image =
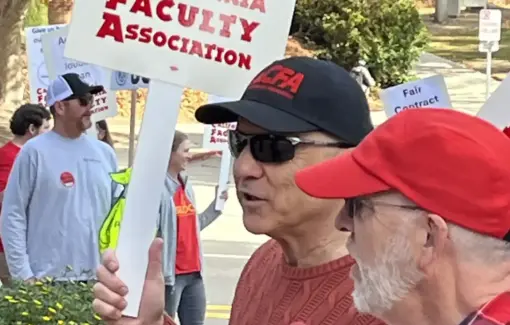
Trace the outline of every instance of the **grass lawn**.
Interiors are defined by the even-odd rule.
[[[420,9],[423,19],[429,30],[431,39],[429,46],[426,51],[451,60],[462,63],[478,71],[485,72],[485,62],[486,54],[478,52],[478,12],[463,12],[460,17],[455,19],[451,18],[446,24],[437,24],[433,22],[433,9],[429,8]],[[494,78],[501,79],[505,77],[510,70],[510,8],[503,8],[503,25],[499,51],[493,54],[493,67],[492,72]]]

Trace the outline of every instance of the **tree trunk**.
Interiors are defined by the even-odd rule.
[[[21,104],[23,99],[24,85],[22,71],[24,50],[22,45],[24,44],[23,25],[24,17],[28,9],[30,0],[0,0],[0,43],[3,47],[0,51],[0,114],[4,114],[11,111]]]
[[[73,5],[73,0],[50,0],[48,4],[48,20],[49,24],[65,24],[69,23],[71,17]]]

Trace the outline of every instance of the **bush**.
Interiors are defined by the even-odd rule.
[[[25,17],[24,27],[28,27],[44,25],[48,25],[48,7],[46,3],[40,0],[30,0],[29,8]]]
[[[92,310],[93,293],[92,292],[92,283],[62,282],[55,282],[49,279],[41,280],[32,285],[17,281],[13,283],[8,287],[0,287],[0,324],[5,325],[26,325],[31,324],[38,325],[42,324],[55,325],[65,324],[70,325],[84,325],[82,324],[95,325],[104,324],[99,317]]]
[[[404,82],[408,80],[408,75],[414,64],[418,59],[427,42],[427,31],[416,8],[413,0],[297,0],[291,32],[297,36],[311,42],[318,48],[317,56],[333,61],[349,70],[361,59],[365,60],[371,72],[378,83],[383,88]]]

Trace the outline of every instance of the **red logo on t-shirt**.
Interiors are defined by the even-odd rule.
[[[70,188],[74,186],[75,184],[75,180],[73,175],[69,172],[63,172],[60,177],[60,179],[64,187]]]

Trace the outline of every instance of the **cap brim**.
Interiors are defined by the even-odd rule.
[[[90,86],[88,89],[88,93],[93,94],[91,95],[95,95],[99,93],[104,91],[104,87],[99,85],[97,86]]]
[[[306,168],[298,172],[295,177],[295,181],[298,187],[304,192],[312,197],[321,198],[343,198],[341,199],[363,196],[389,190],[391,187],[380,179],[374,176],[357,163],[353,157],[352,151],[348,151],[333,159]]]
[[[211,104],[204,105],[197,109],[195,116],[198,121],[205,124],[217,124],[222,123],[237,122],[240,117],[245,119],[251,123],[271,132],[282,133],[293,133],[310,132],[318,130],[318,127],[281,110],[272,107],[268,105],[253,101],[247,100],[241,100],[237,101]]]

